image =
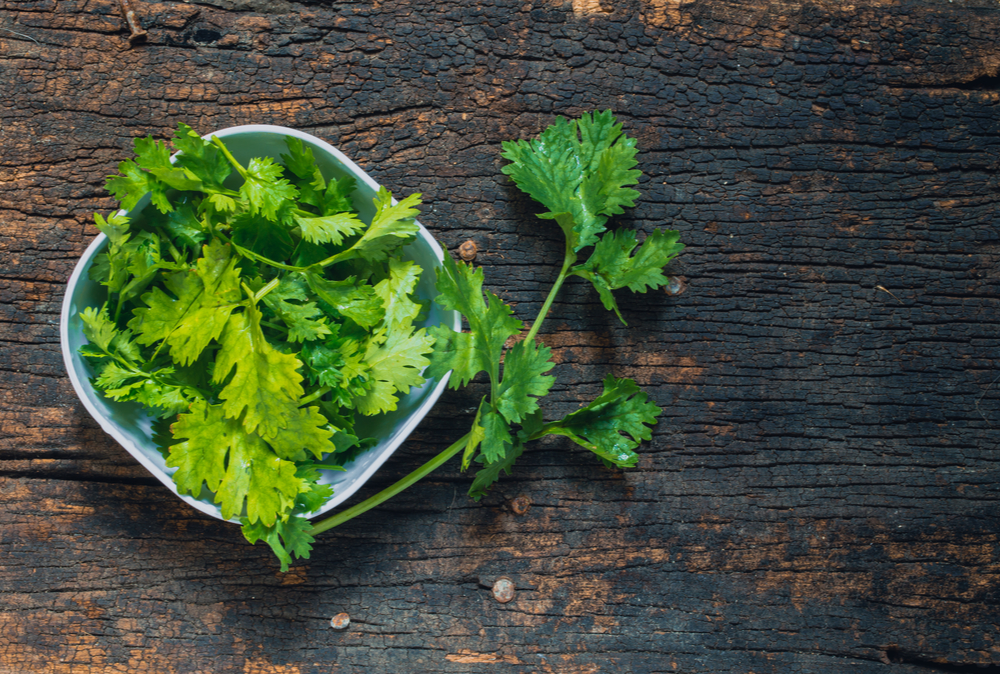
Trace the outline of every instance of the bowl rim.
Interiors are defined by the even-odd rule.
[[[238,518],[223,519],[219,505],[179,492],[170,472],[166,473],[153,463],[132,440],[99,411],[84,392],[94,390],[89,381],[81,380],[72,361],[73,354],[69,342],[69,325],[73,304],[73,291],[83,275],[90,268],[94,257],[106,246],[107,236],[100,232],[88,246],[77,262],[66,284],[60,315],[60,342],[63,359],[71,384],[78,398],[92,418],[97,421],[103,431],[109,435],[148,471],[182,500],[202,512],[224,521],[240,524]],[[367,468],[346,487],[336,489],[333,497],[317,511],[304,515],[307,519],[320,517],[353,496],[382,466],[408,438],[433,407],[444,391],[451,376],[450,370],[436,382],[406,419],[390,442]],[[209,140],[213,135],[222,139],[230,136],[251,133],[264,133],[296,137],[318,147],[342,164],[345,170],[377,192],[381,186],[373,178],[339,150],[321,139],[299,130],[275,125],[255,124],[229,127],[203,135],[202,139]],[[415,220],[418,227],[417,236],[430,248],[440,266],[444,259],[443,247],[420,222]],[[451,328],[457,332],[461,330],[461,317],[459,312],[444,310],[452,315]],[[129,211],[120,208],[118,213],[128,215]]]

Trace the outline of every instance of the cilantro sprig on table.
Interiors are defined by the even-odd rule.
[[[538,216],[556,222],[565,234],[564,263],[540,311],[524,338],[507,348],[508,341],[520,337],[525,326],[499,297],[484,288],[483,271],[445,256],[443,267],[438,272],[438,304],[464,315],[469,330],[458,333],[443,325],[428,330],[436,342],[426,376],[435,377],[451,371],[450,387],[460,388],[484,371],[490,382],[489,394],[481,400],[469,433],[392,487],[314,526],[315,533],[337,526],[394,496],[461,452],[463,470],[478,465],[469,493],[478,501],[503,474],[509,472],[528,444],[548,435],[561,435],[597,455],[608,466],[633,467],[638,463],[637,446],[651,437],[651,428],[661,411],[632,380],[606,376],[601,395],[583,408],[548,423],[539,404],[554,384],[549,348],[536,341],[543,322],[565,280],[575,275],[592,282],[604,305],[624,322],[612,292],[624,288],[640,293],[668,284],[663,268],[684,249],[677,231],[656,229],[640,244],[630,230],[607,231],[609,218],[632,206],[639,193],[629,187],[638,181],[635,140],[627,137],[610,111],[582,115],[577,121],[559,118],[535,140],[504,142],[502,156],[511,162],[502,169],[517,186],[549,209]],[[591,254],[581,263],[579,254],[590,247]]]
[[[286,571],[294,556],[308,559],[314,537],[392,498],[460,452],[463,470],[478,465],[469,493],[478,501],[524,452],[527,444],[548,435],[561,435],[596,454],[607,466],[634,467],[639,443],[649,439],[660,410],[633,381],[608,375],[599,398],[563,418],[547,422],[540,404],[552,386],[550,351],[536,337],[564,281],[575,275],[592,282],[604,306],[622,318],[612,291],[644,292],[667,284],[662,268],[683,249],[677,232],[657,229],[640,244],[631,230],[607,231],[608,218],[635,204],[636,146],[609,111],[558,120],[535,140],[504,143],[505,175],[548,209],[538,217],[555,221],[565,234],[564,263],[540,312],[522,340],[524,325],[501,299],[484,287],[483,272],[446,255],[437,275],[438,304],[463,314],[469,330],[413,327],[423,308],[412,294],[422,269],[398,257],[399,248],[415,236],[418,194],[395,203],[384,188],[376,195],[374,220],[365,224],[352,207],[353,180],[326,180],[301,142],[291,137],[282,164],[258,157],[241,166],[217,137],[208,142],[181,124],[172,143],[179,153],[172,163],[167,145],[148,139],[136,140],[136,161],[124,161],[107,185],[128,211],[149,194],[151,203],[134,222],[120,215],[95,220],[110,242],[93,267],[92,276],[108,287],[109,303],[83,311],[88,355],[99,367],[93,384],[111,399],[139,401],[158,417],[177,417],[169,431],[167,458],[179,490],[197,495],[209,489],[226,517],[240,517],[247,540],[268,543]],[[483,372],[490,384],[467,434],[402,480],[359,504],[312,525],[305,517],[328,501],[333,490],[319,482],[321,470],[352,459],[373,442],[354,435],[355,417],[389,412],[411,387],[451,371],[450,387],[458,389]],[[233,171],[239,188],[226,187]]]

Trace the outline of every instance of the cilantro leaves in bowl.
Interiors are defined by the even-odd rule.
[[[63,309],[62,342],[71,381],[85,405],[102,426],[161,481],[202,512],[242,523],[248,540],[267,540],[287,567],[289,551],[308,555],[308,521],[301,515],[325,513],[356,491],[393,452],[434,404],[448,379],[426,381],[423,375],[433,343],[426,329],[438,325],[459,328],[459,315],[434,304],[434,269],[441,264],[441,249],[416,219],[419,194],[398,202],[340,152],[306,133],[270,126],[234,127],[203,138],[182,123],[173,138],[174,157],[166,144],[148,138],[135,141],[136,159],[123,161],[107,185],[123,209],[107,217],[94,216],[101,234],[84,255],[71,278]]]

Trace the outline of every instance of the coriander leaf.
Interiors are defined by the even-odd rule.
[[[152,204],[162,213],[168,213],[174,209],[166,195],[168,186],[151,174],[142,170],[133,160],[125,160],[118,165],[119,176],[109,176],[105,185],[107,190],[114,195],[119,202],[122,210],[131,211],[147,193],[151,194]]]
[[[318,481],[320,477],[319,469],[314,464],[306,463],[298,466],[296,475],[304,480],[305,488],[296,496],[295,511],[302,514],[306,514],[316,511],[324,505],[334,493],[333,487],[328,484],[320,484]]]
[[[209,188],[220,189],[224,181],[231,172],[231,165],[214,144],[201,138],[193,129],[185,124],[180,123],[174,135],[173,145],[179,152],[175,160],[175,164],[188,170],[202,181]]]
[[[365,395],[372,387],[368,376],[369,366],[364,362],[365,354],[357,340],[336,338],[329,338],[324,342],[305,343],[300,354],[306,363],[308,375],[312,383],[331,387],[334,399],[342,406],[352,406],[352,399]]]
[[[241,518],[243,526],[242,531],[247,541],[254,545],[259,539],[267,543],[278,558],[281,565],[281,572],[287,572],[293,559],[292,554],[301,559],[308,559],[315,539],[308,533],[313,526],[307,519],[293,515],[284,521],[279,519],[272,526],[266,526],[260,521],[251,524],[248,518]]]
[[[203,182],[188,169],[181,165],[175,165],[170,162],[170,151],[166,144],[148,137],[134,140],[138,166],[156,177],[163,183],[172,188],[183,191],[200,190]]]
[[[336,452],[336,448],[331,440],[334,430],[329,427],[327,419],[320,413],[319,408],[315,407],[297,408],[293,411],[287,411],[285,416],[287,425],[279,430],[275,436],[267,439],[268,443],[279,457],[295,461],[304,460],[306,450],[319,459],[325,454]]]
[[[483,438],[481,448],[482,455],[488,463],[493,463],[505,457],[510,450],[512,442],[510,426],[501,414],[496,411],[488,404],[482,415]]]
[[[328,182],[319,203],[315,204],[325,214],[352,211],[356,210],[351,199],[352,195],[356,189],[356,179],[352,176],[348,175],[336,180],[332,180]]]
[[[350,319],[367,330],[383,319],[385,312],[383,305],[374,288],[370,285],[357,283],[356,278],[352,276],[342,281],[331,281],[313,271],[306,271],[303,275],[309,287],[319,300],[325,303],[336,313]]]
[[[421,306],[410,298],[422,273],[422,268],[412,261],[404,261],[397,258],[389,258],[389,277],[375,285],[375,293],[381,298],[385,312],[385,320],[387,325],[401,327],[411,325],[421,311]]]
[[[127,368],[112,360],[106,363],[98,376],[93,381],[95,387],[102,390],[105,395],[117,401],[130,399],[135,389],[141,387],[146,381],[146,373],[131,368]]]
[[[360,413],[367,416],[395,410],[399,399],[396,393],[407,394],[411,387],[424,383],[423,370],[430,362],[426,356],[432,350],[433,340],[422,328],[414,332],[404,330],[378,331],[367,343],[363,361],[368,368],[371,389],[365,394],[354,399],[355,405]]]
[[[502,156],[512,162],[500,170],[512,178],[517,186],[550,210],[538,216],[544,219],[555,219],[563,230],[572,249],[577,251],[597,241],[597,235],[604,231],[608,216],[622,212],[623,207],[633,205],[639,193],[625,186],[637,183],[641,171],[631,169],[635,166],[635,140],[624,136],[610,111],[584,114],[579,120],[568,121],[561,116],[535,140],[504,141]]]
[[[280,156],[286,167],[299,179],[297,183],[300,190],[300,201],[318,209],[323,216],[355,210],[349,197],[355,188],[356,182],[352,176],[346,176],[338,180],[326,181],[316,162],[311,148],[306,147],[301,139],[289,136],[285,140],[290,154]]]
[[[504,360],[503,378],[494,404],[507,421],[516,423],[539,408],[536,398],[545,396],[555,381],[555,377],[544,375],[555,365],[550,360],[551,350],[544,346],[539,348],[533,340],[529,341],[525,340],[517,343],[507,351]]]
[[[295,401],[305,393],[301,385],[302,375],[297,372],[302,363],[293,355],[279,352],[268,343],[260,329],[260,313],[252,303],[245,312],[231,315],[221,337],[222,348],[219,352],[213,374],[214,382],[221,384],[235,370],[232,378],[219,395],[224,402],[222,408],[228,417],[238,419],[245,412],[243,423],[248,432],[258,432],[266,438],[274,438],[282,428],[288,427],[297,412]]]
[[[196,254],[199,252],[208,235],[204,229],[202,224],[195,214],[191,204],[184,203],[179,205],[168,215],[163,224],[164,229],[168,232],[171,238]]]
[[[286,222],[290,216],[290,211],[299,192],[287,179],[282,177],[283,169],[281,165],[275,164],[271,157],[257,157],[250,160],[244,172],[245,183],[240,187],[240,194],[248,202],[251,215],[261,214],[265,218],[273,222]]]
[[[292,251],[295,243],[287,227],[283,224],[244,212],[232,218],[231,223],[233,234],[233,241],[236,245],[273,260],[285,259]]]
[[[510,474],[513,465],[523,452],[524,448],[520,442],[516,442],[509,451],[497,461],[487,462],[481,459],[479,461],[485,464],[483,468],[477,472],[469,491],[469,496],[478,501],[486,494],[489,489],[500,477],[503,473]]]
[[[532,439],[551,434],[565,436],[596,454],[606,461],[621,467],[634,467],[639,458],[633,450],[643,441],[651,439],[651,429],[644,424],[654,425],[661,410],[656,405],[648,401],[648,396],[634,381],[609,375],[604,379],[602,395],[585,407],[568,415],[561,420],[546,424]]]
[[[439,378],[449,371],[454,371],[448,386],[455,389],[465,386],[480,371],[487,371],[495,382],[498,378],[499,362],[507,339],[520,333],[524,324],[512,316],[512,309],[490,291],[483,291],[483,271],[462,263],[456,263],[446,251],[443,267],[438,269],[437,288],[439,295],[436,301],[445,309],[458,311],[467,318],[471,332],[458,334],[445,325],[432,326],[430,333],[437,341],[426,376]]]
[[[117,334],[117,328],[107,315],[107,310],[106,306],[99,309],[92,307],[87,307],[79,314],[83,324],[82,331],[87,340],[105,352],[109,351],[111,343]]]
[[[421,194],[413,194],[394,205],[391,193],[383,187],[378,192],[373,201],[376,207],[376,213],[371,224],[361,237],[348,251],[370,262],[385,259],[391,251],[411,241],[419,230],[414,218],[420,211],[414,207],[421,203]]]
[[[136,393],[133,399],[144,406],[154,416],[165,418],[173,417],[182,412],[188,411],[193,402],[202,399],[192,393],[191,389],[184,386],[158,382],[148,378]]]
[[[173,476],[179,490],[198,496],[203,484],[216,493],[215,502],[222,506],[222,514],[225,520],[240,515],[246,506],[246,517],[250,523],[260,522],[266,526],[272,526],[280,515],[290,510],[297,495],[304,486],[304,480],[296,475],[296,464],[279,458],[259,436],[246,430],[238,420],[227,418],[222,406],[196,401],[188,414],[181,414],[171,429],[175,438],[181,442],[170,447],[167,465],[178,469]]]
[[[138,342],[147,346],[164,339],[175,362],[184,365],[194,362],[212,339],[218,340],[233,310],[240,301],[239,274],[228,244],[214,240],[203,248],[204,256],[198,260],[194,272],[175,272],[166,278],[165,285],[170,294],[157,287],[142,297],[145,306],[135,310],[129,325],[138,335]]]
[[[316,340],[332,333],[323,314],[315,302],[308,301],[309,297],[306,291],[306,284],[301,277],[284,276],[278,286],[264,296],[263,301],[288,328],[288,342],[300,342]]]
[[[325,181],[316,164],[312,149],[306,146],[300,138],[292,136],[285,136],[285,143],[290,153],[281,155],[281,159],[285,167],[294,175],[301,179],[317,182],[317,189],[325,189]]]
[[[115,357],[121,360],[125,364],[132,365],[141,359],[139,346],[135,342],[132,331],[127,329],[119,331],[115,323],[108,317],[106,305],[99,309],[92,307],[87,307],[79,314],[83,324],[83,333],[90,343],[84,346],[90,347],[85,354],[96,358]]]
[[[476,451],[485,437],[486,431],[484,427],[479,423],[484,409],[487,405],[486,397],[484,396],[481,401],[476,413],[463,454],[462,465],[463,472],[468,469]]]
[[[634,292],[645,293],[648,287],[654,289],[667,284],[668,280],[661,270],[685,248],[679,241],[679,233],[672,230],[656,230],[648,236],[633,257],[632,252],[638,244],[634,232],[625,229],[612,233],[606,233],[596,245],[592,254],[586,263],[574,267],[570,273],[590,280],[597,290],[606,309],[613,310],[625,324],[611,291],[626,287]]]
[[[353,235],[363,230],[366,226],[353,212],[342,212],[330,215],[311,217],[296,215],[294,221],[299,226],[303,238],[313,243],[329,243],[335,245],[341,244],[345,237]]]
[[[121,246],[128,240],[130,223],[128,216],[120,212],[116,212],[109,215],[106,220],[98,213],[94,214],[95,223],[98,229],[108,237],[111,246]]]

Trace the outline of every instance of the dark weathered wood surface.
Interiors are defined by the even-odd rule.
[[[298,2],[275,0],[135,3],[150,39],[129,50],[117,0],[0,0],[0,672],[279,674],[390,672],[898,673],[1000,671],[1000,336],[1000,231],[997,214],[1000,149],[1000,13],[996,2],[681,0]],[[554,400],[563,411],[594,395],[605,372],[637,378],[666,409],[637,469],[612,473],[560,441],[535,450],[479,505],[463,496],[469,480],[450,465],[394,502],[321,538],[311,561],[282,576],[265,548],[247,546],[237,528],[196,514],[151,478],[87,416],[68,383],[58,349],[58,311],[66,278],[92,236],[91,212],[112,206],[102,183],[139,134],[165,137],[180,120],[204,131],[253,121],[297,127],[331,141],[397,193],[423,192],[426,225],[451,248],[474,239],[488,282],[530,320],[561,260],[558,236],[500,174],[499,141],[538,133],[554,116],[610,106],[640,140],[643,202],[623,221],[643,230],[665,224],[679,229],[690,248],[672,267],[689,280],[686,294],[622,299],[630,329],[618,325],[585,286],[570,282],[545,328],[559,363]],[[449,394],[371,487],[385,486],[465,431],[476,390]],[[516,581],[515,601],[497,604],[488,589],[500,574]],[[327,621],[341,611],[352,616],[347,632],[332,631]],[[509,507],[518,494],[533,502],[524,516]]]

